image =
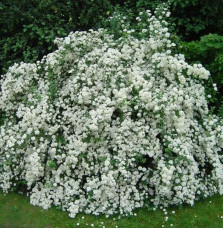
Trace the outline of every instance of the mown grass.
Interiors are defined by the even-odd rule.
[[[186,206],[179,208],[172,207],[167,209],[167,215],[165,215],[163,210],[149,211],[146,209],[135,210],[136,216],[129,217],[118,219],[118,216],[114,216],[106,219],[105,216],[96,216],[80,214],[74,219],[69,218],[67,212],[62,212],[55,208],[52,208],[48,210],[43,210],[42,208],[30,205],[28,197],[13,193],[4,195],[0,192],[0,228],[61,228],[84,227],[93,227],[90,225],[94,223],[94,227],[103,227],[110,228],[118,226],[120,228],[157,228],[162,226],[167,227],[198,228],[202,227],[207,228],[223,228],[223,196],[217,195],[195,203],[194,207]],[[168,221],[164,221],[166,216],[168,216]],[[175,214],[172,213],[173,210]]]

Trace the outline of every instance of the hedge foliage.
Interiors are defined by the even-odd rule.
[[[51,51],[55,48],[53,41],[56,37],[63,37],[71,31],[82,30],[86,30],[94,27],[101,17],[105,17],[111,10],[111,4],[109,0],[102,0],[104,1],[96,0],[92,1],[84,0],[72,1],[46,0],[42,1],[38,0],[32,0],[28,1],[24,0],[4,0],[0,2],[0,32],[1,36],[0,41],[0,73],[6,71],[9,66],[16,62],[33,62],[40,58]]]
[[[209,102],[209,106],[213,111],[215,113],[219,115],[223,116],[223,101],[222,97],[223,85],[223,36],[216,34],[210,34],[201,37],[199,41],[183,42],[179,45],[181,52],[185,54],[186,59],[191,63],[202,63],[205,67],[207,69],[211,72],[211,76],[206,84],[206,94],[207,94],[212,96],[207,98]],[[215,83],[219,89],[217,91],[215,88]]]

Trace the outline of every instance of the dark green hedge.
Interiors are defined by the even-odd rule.
[[[185,54],[186,59],[191,63],[202,63],[205,67],[207,69],[211,72],[211,76],[206,84],[206,90],[207,94],[211,95],[211,98],[207,98],[209,102],[209,105],[213,112],[219,115],[223,116],[223,58],[223,36],[216,34],[210,34],[201,37],[199,41],[184,42],[180,42],[179,46],[180,52]],[[213,84],[217,84],[218,92],[214,90]]]
[[[4,72],[11,65],[15,62],[25,61],[26,62],[33,62],[40,58],[54,49],[53,40],[57,37],[65,36],[71,31],[82,30],[86,30],[95,26],[102,17],[107,17],[111,10],[111,2],[108,0],[66,0],[68,1],[52,0],[1,0],[0,5],[0,73]]]

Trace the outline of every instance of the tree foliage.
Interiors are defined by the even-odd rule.
[[[98,22],[100,17],[105,17],[111,10],[111,5],[109,0],[102,0],[104,1],[97,0],[89,1],[85,0],[77,1],[70,0],[66,1],[50,0],[46,0],[42,1],[38,0],[32,0],[28,1],[24,0],[2,0],[0,3],[0,32],[1,36],[0,41],[0,73],[5,72],[8,67],[14,63],[22,61],[27,62],[33,62],[40,58],[54,49],[53,40],[57,37],[62,37],[66,35],[71,31],[82,30],[86,30],[92,28]]]
[[[206,84],[206,93],[211,96],[208,99],[210,108],[212,108],[214,112],[222,116],[223,114],[223,101],[222,97],[223,87],[223,36],[216,34],[210,34],[201,37],[199,41],[183,42],[179,45],[181,52],[185,54],[187,60],[192,63],[201,63],[211,72],[211,76]],[[214,85],[216,84],[219,90],[216,90]]]

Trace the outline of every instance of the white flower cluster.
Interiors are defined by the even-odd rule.
[[[185,62],[184,56],[171,54],[172,47],[176,45],[170,41],[167,25],[162,16],[156,17],[147,11],[140,13],[138,27],[133,31],[124,33],[123,37],[116,39],[105,30],[72,33],[64,39],[56,39],[59,48],[35,64],[16,64],[11,67],[1,81],[0,104],[1,110],[5,115],[4,123],[0,128],[0,188],[7,193],[18,181],[26,181],[32,204],[41,206],[46,209],[53,205],[59,206],[73,217],[80,212],[97,214],[102,213],[109,215],[116,213],[131,214],[132,210],[152,203],[156,206],[178,205],[184,203],[193,204],[196,199],[218,193],[223,193],[223,167],[222,163],[223,133],[223,122],[218,117],[209,115],[202,80],[208,78],[209,74],[201,65],[190,65]],[[169,16],[168,11],[162,10],[163,15]],[[142,37],[137,39],[135,33]]]

